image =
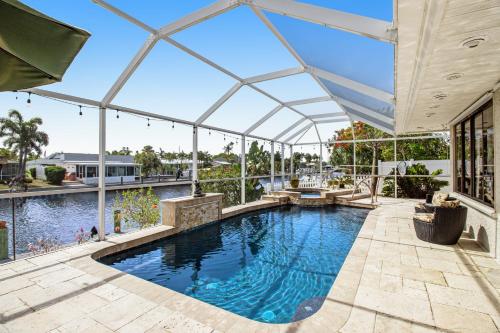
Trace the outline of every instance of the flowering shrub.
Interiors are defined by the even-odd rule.
[[[34,243],[29,243],[28,245],[28,249],[31,253],[35,255],[38,254],[46,253],[57,250],[61,247],[61,243],[60,242],[57,238],[51,239],[44,238],[40,238]]]
[[[142,189],[131,190],[127,190],[117,194],[115,198],[114,209],[120,209],[124,222],[129,226],[135,223],[141,228],[143,228],[155,225],[160,220],[160,214],[158,206],[159,204],[159,199],[150,187],[146,190]]]
[[[81,227],[75,234],[75,241],[77,241],[79,245],[80,244],[84,243],[90,240],[91,238],[91,233],[89,232],[85,232],[83,228]]]

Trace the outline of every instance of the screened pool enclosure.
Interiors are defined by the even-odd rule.
[[[271,154],[271,188],[276,174],[285,180],[285,164],[281,162],[281,170],[274,170],[274,151],[292,154],[296,146],[319,145],[319,173],[323,171],[323,149],[328,145],[334,126],[360,121],[394,136],[395,88],[395,46],[397,39],[395,7],[390,0],[380,1],[378,11],[368,10],[361,0],[349,6],[327,1],[311,0],[300,2],[288,0],[239,0],[197,1],[179,5],[173,12],[170,2],[147,6],[127,2],[94,0],[88,3],[90,14],[96,17],[75,17],[93,36],[65,80],[46,89],[30,89],[25,92],[74,104],[81,108],[99,109],[99,168],[104,170],[106,146],[106,114],[126,113],[142,117],[148,122],[158,120],[192,127],[192,180],[198,179],[199,130],[218,131],[237,137],[241,143],[241,204],[245,203],[245,179],[249,176],[245,169],[246,141],[256,139],[269,142]],[[106,184],[104,172],[99,177],[99,238],[104,238]],[[102,53],[102,64],[91,64],[86,57],[85,53]],[[92,38],[109,40],[108,49],[97,49],[92,43]],[[183,53],[183,61],[169,62],[169,55]],[[105,91],[98,91],[92,84],[97,81],[110,87]],[[220,91],[220,95],[208,96],[205,92],[208,85],[212,91]],[[74,88],[83,85],[87,86],[85,97]],[[123,64],[120,74],[113,70]],[[291,164],[288,175],[295,173]],[[259,47],[261,39],[266,47]],[[350,142],[356,144],[356,137]]]

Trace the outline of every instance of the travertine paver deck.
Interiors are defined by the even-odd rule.
[[[91,253],[104,254],[175,232],[167,227],[158,227],[83,246],[64,249],[55,253],[18,261],[0,266],[0,332],[265,332],[432,332],[436,331],[497,332],[500,325],[500,265],[469,239],[463,237],[457,246],[443,246],[428,244],[415,238],[411,217],[414,202],[402,200],[383,199],[383,204],[369,214],[322,308],[314,315],[302,321],[288,325],[274,325],[255,322],[100,264],[90,257]]]

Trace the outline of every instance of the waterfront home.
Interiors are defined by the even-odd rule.
[[[99,175],[98,154],[68,153],[54,153],[47,157],[27,162],[28,168],[36,168],[36,177],[39,179],[45,179],[44,167],[48,166],[60,166],[66,168],[67,179],[71,179],[78,180],[85,184],[97,184]],[[141,165],[134,162],[134,156],[114,155],[106,155],[106,183],[133,182],[140,174]]]
[[[9,160],[5,158],[0,158],[0,181],[8,181],[13,178],[16,174],[18,169],[18,162],[16,161]]]

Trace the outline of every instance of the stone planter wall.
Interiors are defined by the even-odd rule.
[[[177,227],[179,231],[193,228],[215,221],[220,220],[222,215],[222,202],[223,194],[217,193],[207,193],[205,197],[195,198],[191,196],[161,200],[162,218],[162,224],[168,226]]]

